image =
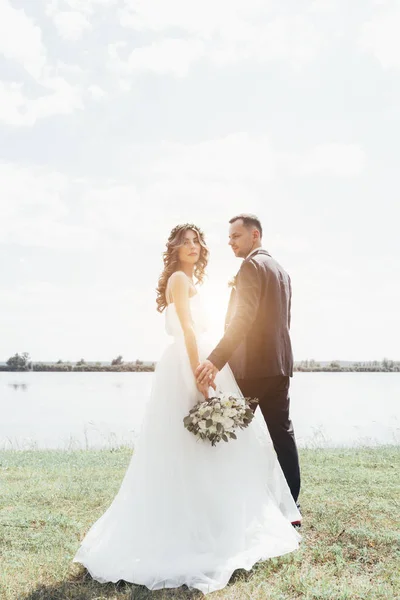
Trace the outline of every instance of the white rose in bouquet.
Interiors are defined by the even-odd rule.
[[[229,408],[223,412],[224,417],[234,417],[238,412],[238,410],[237,409]]]
[[[217,424],[218,423],[223,423],[224,417],[222,414],[218,413],[217,414],[213,414],[211,418],[212,418],[213,422]]]
[[[225,429],[229,429],[233,427],[234,423],[233,419],[229,418],[230,417],[225,417],[223,420],[222,425],[223,425]]]

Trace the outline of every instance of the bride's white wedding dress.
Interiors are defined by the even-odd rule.
[[[237,568],[249,569],[258,561],[285,554],[298,548],[300,537],[290,523],[301,519],[276,457],[269,434],[259,409],[249,427],[238,432],[237,439],[219,443],[216,447],[197,439],[183,426],[183,419],[201,396],[196,388],[175,306],[171,303],[166,310],[166,330],[174,339],[157,364],[151,393],[138,442],[118,493],[109,508],[93,525],[83,540],[74,560],[84,565],[95,580],[102,582],[123,580],[156,589],[186,585],[206,593],[223,588]],[[205,359],[211,349],[204,338],[205,322],[199,296],[195,295],[190,301],[201,360]],[[241,394],[228,365],[216,377],[217,390]]]

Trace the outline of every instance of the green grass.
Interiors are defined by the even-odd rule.
[[[303,483],[301,499],[304,522],[302,529],[303,540],[299,551],[255,566],[251,572],[237,571],[225,589],[211,595],[215,599],[238,600],[371,600],[400,600],[399,538],[398,519],[400,512],[399,478],[400,448],[392,446],[378,449],[332,450],[307,449],[301,451]],[[122,583],[102,585],[92,580],[80,565],[71,563],[81,538],[95,519],[101,515],[117,492],[131,454],[127,449],[115,451],[0,451],[0,600],[64,600],[193,599],[203,597],[200,592],[191,592],[185,588],[152,592],[142,587]]]

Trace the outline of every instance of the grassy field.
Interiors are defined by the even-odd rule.
[[[251,572],[237,571],[226,589],[211,595],[214,599],[235,600],[359,600],[400,600],[399,537],[400,495],[399,487],[400,446],[375,449],[337,450],[301,450],[303,482],[301,501],[304,520],[301,549],[295,553],[256,565]],[[123,583],[102,585],[92,580],[80,565],[72,564],[71,560],[85,531],[109,504],[118,489],[131,454],[127,449],[115,451],[0,451],[0,600],[94,600],[195,599],[203,597],[200,592],[190,592],[187,588],[151,592],[144,588]]]

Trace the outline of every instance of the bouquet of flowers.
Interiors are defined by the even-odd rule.
[[[254,416],[249,404],[258,402],[257,399],[242,398],[233,394],[219,393],[219,394],[199,403],[190,410],[188,415],[183,420],[185,427],[199,439],[205,440],[209,440],[214,447],[221,440],[228,442],[229,438],[236,439],[235,429],[239,428],[244,429],[249,425]]]

